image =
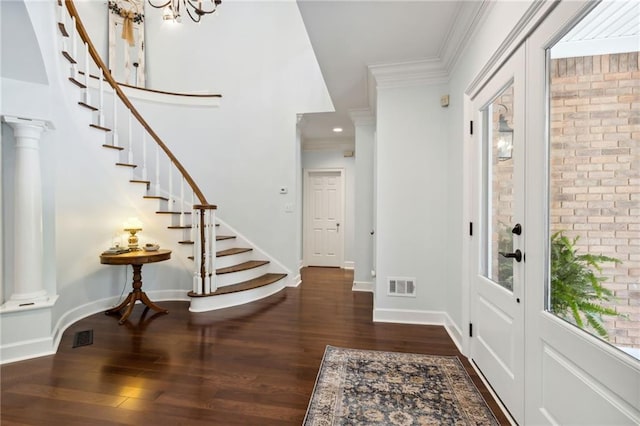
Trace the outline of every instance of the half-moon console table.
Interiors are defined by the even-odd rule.
[[[128,319],[134,307],[137,300],[157,312],[168,313],[168,310],[162,308],[151,301],[142,289],[142,281],[141,270],[143,264],[152,263],[168,260],[171,256],[171,250],[160,249],[156,251],[135,251],[119,254],[104,254],[100,255],[100,263],[110,265],[132,265],[133,269],[133,289],[121,304],[104,312],[108,315],[118,313],[124,308],[126,308],[119,321],[121,325]]]

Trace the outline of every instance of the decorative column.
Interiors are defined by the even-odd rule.
[[[13,130],[16,143],[15,152],[14,209],[14,285],[13,292],[6,305],[19,307],[32,305],[47,300],[47,292],[43,286],[43,223],[41,175],[39,149],[41,134],[49,127],[47,122],[4,116],[3,119]]]

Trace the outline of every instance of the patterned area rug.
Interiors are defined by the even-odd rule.
[[[497,425],[498,423],[457,357],[449,357],[349,349],[327,346],[304,422],[304,426],[350,425]]]

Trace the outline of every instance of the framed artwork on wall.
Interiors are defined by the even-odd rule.
[[[144,29],[144,0],[108,0],[109,18],[108,26],[109,30],[108,40],[109,44],[109,54],[108,65],[116,81],[136,87],[145,87],[145,52]]]

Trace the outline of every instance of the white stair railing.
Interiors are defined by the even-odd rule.
[[[93,111],[95,123],[90,124],[108,133],[106,146],[121,151],[121,160],[128,166],[138,165],[142,167],[132,167],[132,181],[147,183],[147,190],[156,195],[168,198],[169,211],[174,212],[178,209],[180,227],[187,227],[186,213],[191,212],[192,221],[189,233],[193,242],[194,273],[193,293],[197,295],[206,295],[215,291],[215,253],[216,241],[215,214],[216,206],[209,204],[194,180],[165,144],[136,109],[115,80],[94,47],[84,27],[72,0],[59,0],[57,17],[62,39],[62,54],[70,62],[70,77],[74,83],[82,88],[81,104]],[[147,156],[147,139],[154,141],[156,145],[155,155],[153,160]],[[180,177],[179,197],[177,201],[174,187],[174,172]],[[112,96],[112,104],[107,112],[105,108],[105,96]],[[191,205],[186,204],[186,186],[191,188]],[[120,136],[125,133],[127,137],[126,147],[120,146]],[[149,179],[148,170],[153,170],[155,174],[153,183]],[[126,113],[127,121],[118,120]],[[92,100],[97,98],[97,105],[92,105]],[[92,90],[96,92],[96,98],[91,95]]]

